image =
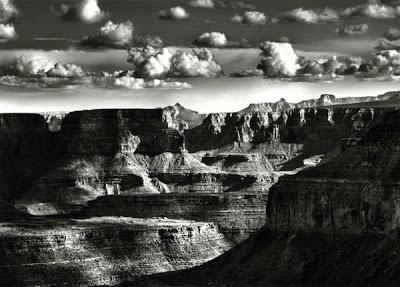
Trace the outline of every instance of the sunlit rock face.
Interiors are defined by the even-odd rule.
[[[267,209],[269,226],[275,228],[314,229],[331,232],[340,231],[356,232],[369,231],[388,231],[399,227],[399,204],[397,199],[400,180],[399,147],[399,132],[400,114],[398,110],[382,109],[375,109],[373,116],[369,112],[358,118],[352,118],[352,128],[359,131],[369,126],[367,133],[359,138],[354,144],[346,137],[343,147],[343,152],[329,161],[314,168],[302,171],[295,175],[282,177],[276,185],[271,188],[269,196],[270,201]]]
[[[195,220],[213,222],[225,236],[234,242],[240,242],[251,234],[259,230],[265,223],[265,203],[266,197],[262,194],[246,193],[234,193],[214,194],[198,193],[182,194],[176,193],[158,195],[154,194],[130,196],[128,197],[114,196],[100,197],[95,200],[90,202],[88,206],[84,211],[86,216],[114,215],[147,218],[164,216],[170,218],[181,218],[191,220]]]
[[[89,219],[69,220],[41,219],[0,224],[0,279],[4,286],[32,286],[53,285],[86,286],[113,285],[137,276],[189,268],[199,265],[216,257],[229,249],[232,245],[224,236],[213,223],[199,222],[184,220],[173,220],[160,218],[144,219],[121,217],[97,217]]]

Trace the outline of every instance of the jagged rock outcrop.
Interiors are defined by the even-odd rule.
[[[166,107],[164,109],[164,113],[167,114],[170,119],[171,125],[175,126],[178,130],[190,129],[196,126],[200,125],[205,118],[207,114],[202,114],[196,111],[191,110],[184,107],[181,104],[177,103],[175,105]]]
[[[45,113],[41,113],[45,119],[51,132],[56,132],[60,131],[62,122],[68,112],[49,112]]]
[[[216,257],[231,248],[232,244],[219,231],[217,226],[211,223],[158,218],[146,219],[119,217],[101,217],[78,220],[44,219],[0,224],[0,280],[4,286],[47,286],[51,285],[86,286],[111,285],[119,283],[141,275],[184,269],[199,265]]]

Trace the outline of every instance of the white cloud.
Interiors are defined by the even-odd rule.
[[[147,78],[178,77],[214,77],[222,74],[222,68],[220,64],[216,62],[214,55],[207,49],[194,49],[191,51],[182,51],[178,50],[174,51],[167,48],[158,49],[150,46],[143,48],[130,48],[129,53],[128,62],[133,64],[136,76]]]
[[[374,18],[381,19],[394,18],[400,15],[400,6],[392,6],[383,4],[376,0],[371,0],[364,4],[348,8],[342,11],[341,14],[344,17],[364,16]]]
[[[192,86],[186,82],[172,81],[168,81],[157,79],[151,79],[135,78],[132,71],[117,71],[111,74],[105,72],[102,76],[97,76],[93,78],[93,85],[104,88],[118,88],[135,89],[154,88],[177,89],[183,89],[192,88]]]
[[[366,61],[363,64],[360,68],[363,72],[370,76],[375,76],[384,74],[387,75],[393,75],[400,76],[400,52],[396,50],[387,50],[385,51],[381,51],[372,56]]]
[[[17,16],[18,16],[19,12],[15,6],[12,0],[0,0],[0,23],[4,23],[13,22]]]
[[[189,2],[189,6],[196,8],[205,8],[212,9],[216,6],[215,5],[213,1],[214,0],[192,0]]]
[[[174,7],[172,7],[168,9],[160,11],[158,14],[158,18],[160,19],[167,20],[180,20],[188,18],[189,16],[188,12],[182,7],[178,6]]]
[[[81,0],[73,4],[61,4],[60,9],[53,9],[63,20],[68,21],[79,21],[85,23],[96,23],[104,19],[108,15],[102,11],[98,5],[98,0]]]
[[[83,77],[87,75],[87,73],[83,71],[82,67],[79,66],[74,64],[68,64],[56,63],[53,68],[49,69],[45,74],[49,77],[68,77],[66,78],[73,77]]]
[[[238,15],[233,16],[231,19],[231,21],[238,23],[249,24],[258,25],[262,25],[266,24],[267,20],[267,19],[266,15],[262,12],[256,11],[245,11],[242,16]]]
[[[100,46],[122,48],[128,46],[132,43],[134,30],[133,25],[130,21],[122,22],[124,23],[114,23],[111,21],[107,21],[100,29],[98,33],[92,36],[87,36],[82,39],[81,42],[82,45],[93,46]]]
[[[243,17],[239,15],[235,14],[237,15],[234,15],[231,19],[232,22],[238,23],[242,23]]]
[[[0,65],[0,71],[2,75],[14,76],[27,77],[63,77],[67,78],[72,77],[83,77],[87,75],[87,73],[83,71],[82,67],[74,64],[69,64],[55,63],[49,58],[38,55],[30,54],[32,55],[23,55],[19,56],[7,61],[3,61]]]
[[[195,41],[196,44],[200,46],[211,47],[223,47],[228,45],[228,40],[225,34],[218,32],[208,32],[201,34]]]
[[[6,75],[29,76],[44,75],[45,72],[54,67],[54,63],[46,58],[34,55],[24,56],[26,55],[21,55],[10,60],[0,63],[0,68],[1,74]]]
[[[359,35],[364,34],[368,32],[368,24],[356,24],[354,25],[350,25],[338,28],[335,30],[336,34],[342,36],[346,36]]]
[[[149,78],[154,78],[163,77],[167,75],[170,71],[171,67],[171,61],[174,54],[167,48],[158,49],[151,46],[148,46],[144,48],[131,48],[129,51],[128,62],[133,64],[135,68],[136,74],[142,77]]]
[[[301,7],[284,13],[280,17],[280,21],[289,21],[294,22],[311,24],[322,23],[329,23],[336,22],[340,19],[338,14],[335,10],[328,8],[323,9],[325,10],[319,10],[305,9]]]
[[[260,48],[262,51],[263,58],[259,68],[264,71],[264,74],[268,77],[291,77],[295,75],[300,66],[298,63],[299,59],[292,46],[290,43],[264,42],[260,44]]]
[[[351,75],[356,73],[362,61],[362,58],[352,57],[345,57],[331,56],[327,58],[318,59],[314,60],[304,60],[300,61],[301,68],[298,72],[298,74],[309,75],[331,75],[333,78],[337,75]]]
[[[13,24],[0,24],[0,42],[5,42],[13,40],[17,38],[17,34],[15,30],[15,28]]]

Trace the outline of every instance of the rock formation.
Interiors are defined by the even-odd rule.
[[[143,219],[137,219],[122,217],[95,217],[90,219],[70,220],[41,219],[0,224],[0,279],[3,286],[31,286],[60,285],[79,286],[110,285],[119,283],[137,276],[189,268],[201,264],[214,258],[229,249],[231,245],[212,223],[165,219],[161,218]]]
[[[356,144],[352,146],[346,145],[342,153],[314,169],[305,170],[293,176],[281,177],[279,182],[270,191],[269,200],[269,225],[274,228],[319,229],[331,232],[346,231],[356,232],[371,231],[388,231],[399,227],[397,192],[400,180],[400,165],[398,133],[400,120],[400,113],[396,110],[375,109],[373,123],[362,121],[353,126],[356,128],[367,125],[371,125],[367,134],[358,140]]]
[[[400,178],[400,158],[399,148],[400,112],[396,109],[385,109],[377,108],[372,111],[367,109],[360,109],[357,113],[347,110],[353,131],[353,138],[344,137],[341,150],[327,160],[322,159],[321,163],[291,175],[281,176],[276,184],[268,191],[267,224],[259,233],[243,242],[223,255],[201,266],[183,271],[145,277],[125,285],[140,283],[144,286],[166,285],[171,286],[185,285],[196,286],[270,286],[281,285],[316,286],[395,286],[399,279],[399,261],[397,257],[399,250],[399,211],[398,194]],[[340,122],[333,116],[333,123]],[[335,109],[335,114],[343,114]]]
[[[244,259],[242,252],[249,252],[249,264],[261,264],[265,259],[257,257],[256,247],[264,248],[261,255],[269,258],[261,269],[245,269],[246,275],[257,276],[256,270],[268,272],[267,279],[255,278],[257,284],[279,284],[283,282],[336,283],[347,282],[339,276],[333,279],[322,274],[309,275],[307,268],[325,256],[323,247],[313,249],[312,242],[324,242],[330,255],[335,249],[328,236],[339,236],[338,243],[364,244],[363,232],[386,236],[399,226],[397,192],[399,184],[398,135],[400,115],[397,109],[380,107],[382,100],[373,100],[377,106],[358,107],[352,99],[348,107],[340,103],[350,102],[324,94],[319,100],[294,106],[283,100],[274,105],[254,105],[247,111],[201,115],[177,105],[163,109],[133,109],[77,111],[64,115],[0,114],[0,191],[2,252],[6,255],[0,265],[1,279],[24,285],[52,284],[58,275],[70,270],[72,278],[65,279],[67,283],[90,285],[118,284],[125,281],[138,282],[136,276],[191,267],[212,259],[239,242],[243,242],[238,248],[192,272],[208,272],[221,262],[233,262],[220,276],[230,282],[228,272],[236,273]],[[140,278],[139,282],[175,282],[167,277]],[[32,282],[16,281],[22,273],[32,273]],[[205,276],[200,283],[220,282],[212,276]],[[371,237],[374,243],[390,244],[390,240]],[[267,223],[267,230],[250,239],[245,239],[260,230]],[[340,257],[333,264],[348,263],[346,257]],[[152,262],[146,259],[149,253],[157,254]],[[372,246],[353,250],[372,250]],[[307,247],[304,252],[299,247],[302,243]],[[127,256],[121,256],[121,250],[127,250]],[[308,253],[314,256],[308,263]]]

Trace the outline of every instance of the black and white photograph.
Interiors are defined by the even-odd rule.
[[[382,286],[400,286],[400,0],[0,0],[0,287],[34,287],[68,286],[165,287]]]

